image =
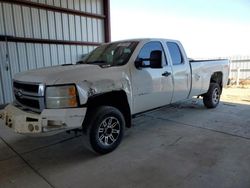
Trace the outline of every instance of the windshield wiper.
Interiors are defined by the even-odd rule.
[[[88,64],[106,64],[107,62],[102,60],[99,60],[95,61],[85,62]]]
[[[75,64],[106,64],[106,61],[91,61],[87,62],[82,60],[79,61]]]
[[[76,64],[84,64],[85,62],[81,60],[79,61],[77,61]]]

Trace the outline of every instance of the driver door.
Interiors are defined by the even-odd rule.
[[[149,59],[152,51],[158,50],[162,51],[162,68],[152,68],[148,67],[144,68],[143,67],[139,68],[135,68],[132,70],[132,74],[133,104],[133,112],[134,114],[138,113],[166,105],[170,103],[172,99],[173,89],[173,83],[171,66],[167,65],[165,53],[161,43],[157,41],[153,41],[145,44],[140,51],[139,55],[138,55],[137,59]],[[144,65],[149,65],[150,61],[143,61]]]

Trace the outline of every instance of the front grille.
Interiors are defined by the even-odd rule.
[[[39,100],[34,99],[22,98],[18,97],[20,96],[15,95],[16,100],[22,105],[26,107],[32,107],[30,108],[40,109],[40,107]]]
[[[31,83],[21,82],[15,80],[13,83],[14,97],[15,95],[16,103],[18,104],[22,107],[29,110],[37,112],[41,112],[44,108],[44,85],[35,83]]]
[[[39,91],[39,85],[35,84],[37,85],[31,84],[33,85],[29,84],[26,84],[17,82],[13,82],[13,84],[14,88],[23,90],[24,91],[30,92],[33,93],[38,93]]]

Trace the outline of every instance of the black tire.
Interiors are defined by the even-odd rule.
[[[92,111],[90,115],[87,134],[88,134],[88,140],[92,149],[96,152],[100,154],[105,154],[111,152],[117,148],[121,142],[123,137],[124,130],[125,124],[124,116],[123,115],[117,108],[109,106],[101,106]]]
[[[220,101],[221,89],[219,85],[220,84],[214,83],[210,83],[209,89],[207,93],[203,96],[203,101],[204,105],[208,108],[216,108]]]

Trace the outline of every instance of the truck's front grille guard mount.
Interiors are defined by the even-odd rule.
[[[17,81],[13,81],[13,90],[15,98],[16,99],[15,102],[18,106],[20,108],[25,109],[36,112],[40,113],[45,107],[45,100],[44,98],[45,86],[44,84],[36,83],[29,83]],[[36,93],[24,90],[23,88],[17,88],[14,86],[19,84],[24,85],[26,86],[24,87],[38,87],[38,89]],[[32,106],[28,101],[30,101],[28,100],[33,101],[39,104],[38,107],[36,107]],[[15,84],[15,83],[19,83],[17,84]]]

